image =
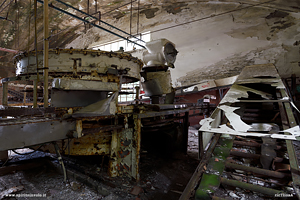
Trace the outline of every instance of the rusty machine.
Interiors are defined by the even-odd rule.
[[[139,180],[139,166],[141,146],[144,141],[146,147],[162,144],[161,151],[173,151],[177,150],[186,151],[188,128],[188,110],[185,105],[178,105],[172,104],[172,91],[169,67],[173,67],[177,53],[175,45],[165,39],[161,39],[145,45],[148,51],[144,56],[145,66],[140,59],[133,57],[129,54],[120,52],[107,52],[99,50],[75,49],[52,49],[48,51],[49,58],[48,73],[49,85],[43,82],[46,75],[42,73],[43,59],[43,51],[32,51],[14,56],[17,70],[17,76],[2,79],[3,91],[3,103],[4,107],[0,112],[0,151],[29,147],[46,151],[54,152],[59,149],[59,153],[66,155],[104,155],[109,157],[109,175],[113,177],[126,175]],[[33,106],[19,107],[10,107],[7,103],[7,93],[8,83],[21,81],[33,85],[33,97],[35,101]],[[142,84],[147,95],[152,99],[152,104],[143,103],[137,98],[130,103],[126,104],[118,102],[118,96],[121,92],[122,84],[135,82],[141,79],[141,71],[144,79]],[[36,103],[38,86],[46,91],[48,100],[44,106]],[[159,104],[158,98],[167,99],[164,104]],[[164,80],[162,76],[169,78]],[[51,145],[54,141],[55,145]]]

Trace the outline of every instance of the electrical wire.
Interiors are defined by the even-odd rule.
[[[7,0],[4,0],[0,6],[0,9],[3,5]]]
[[[256,4],[243,3],[241,4],[246,4],[250,6],[248,6],[228,11],[217,14],[214,14],[209,16],[194,20],[168,27],[151,31],[151,33],[159,32],[165,30],[181,26],[192,23],[204,20],[213,18],[219,16],[226,15],[224,14],[229,14],[234,12],[239,11],[250,8],[259,6],[276,1],[277,0],[272,0],[268,1]],[[50,37],[52,37],[62,33],[63,32],[70,29],[75,28],[83,24],[83,22],[82,22],[77,25],[72,27],[67,28],[55,34],[50,35]],[[132,3],[130,2],[125,4],[111,10],[101,15],[103,16],[117,9],[125,6],[130,4]],[[276,8],[269,6],[263,6],[270,8],[280,10],[291,12],[293,11],[277,8]],[[145,34],[140,34],[142,35],[149,34],[147,33],[143,33]],[[42,40],[38,42],[38,43],[42,42]],[[137,1],[138,0],[134,0],[133,2]],[[91,21],[90,23],[92,23]]]
[[[9,5],[14,1],[12,0],[5,6],[5,7],[0,10],[0,13]],[[4,3],[4,2],[3,1],[3,3]],[[2,6],[2,5],[1,4],[1,6]]]
[[[39,147],[33,151],[32,152],[24,153],[23,154],[19,153],[14,150],[12,150],[13,152],[19,155],[29,155],[36,152],[37,151],[43,146],[46,144],[41,144],[43,145],[39,145],[41,146]]]

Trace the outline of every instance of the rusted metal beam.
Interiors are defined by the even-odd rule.
[[[82,132],[83,136],[84,135],[95,133],[102,131],[112,131],[112,130],[114,131],[118,129],[122,129],[123,127],[123,125],[106,125],[101,127],[95,128],[90,128],[86,129],[84,128]]]
[[[211,195],[216,192],[216,191],[220,184],[220,177],[223,173],[225,166],[226,159],[229,155],[233,144],[234,136],[228,136],[222,135],[218,141],[218,146],[216,146],[213,152],[213,154],[206,167],[207,168],[201,179],[201,181],[195,192],[195,199],[198,200],[203,200],[210,199]]]
[[[250,167],[242,165],[232,163],[227,161],[225,164],[226,168],[241,170],[247,172],[251,172],[257,174],[265,175],[274,178],[279,178],[279,179],[291,177],[291,175],[290,174],[274,171],[263,169],[255,167]]]
[[[247,183],[239,181],[226,179],[221,177],[221,183],[229,186],[243,188],[241,189],[246,189],[252,191],[264,194],[270,196],[275,197],[276,194],[282,193],[282,191],[269,188],[260,186]]]
[[[8,52],[11,53],[15,53],[16,54],[20,52],[21,51],[9,49],[0,47],[0,51]]]
[[[111,148],[109,164],[109,168],[108,172],[111,177],[115,177],[119,175],[118,170],[118,159],[117,154],[118,156],[119,145],[120,143],[118,134],[119,134],[117,130],[113,130],[112,133],[111,144]],[[115,117],[115,123],[117,126],[117,117]]]
[[[204,157],[202,157],[202,159],[198,166],[197,167],[193,175],[189,181],[189,182],[181,195],[179,200],[185,200],[190,198],[202,175],[204,171],[203,172],[204,167],[207,163],[210,158],[213,151],[221,135],[222,134],[216,134],[211,143]]]
[[[298,173],[294,173],[299,171],[299,165],[295,151],[293,144],[293,142],[289,140],[286,140],[287,150],[288,152],[290,165],[292,174],[293,184],[298,199],[300,199],[300,189],[299,191],[300,183],[300,176]],[[282,122],[283,129],[287,129],[291,127],[297,126],[295,119],[290,106],[290,103],[279,103],[279,108],[281,117],[283,124]],[[285,90],[281,89],[280,91],[282,97],[287,95]],[[289,126],[285,124],[287,124],[288,122]],[[289,134],[287,133],[286,133],[284,134]]]
[[[236,140],[232,143],[235,145],[244,146],[255,147],[259,147],[262,145],[259,143],[250,142],[238,141]]]
[[[233,143],[234,145],[243,146],[256,147],[260,148],[261,147],[261,143],[254,142],[250,142],[238,141],[236,139]],[[277,145],[276,149],[279,150],[283,148],[284,147],[280,146]]]
[[[240,157],[244,158],[248,158],[259,159],[260,157],[260,155],[258,154],[246,153],[238,151],[231,151],[230,154],[232,156]]]
[[[133,138],[135,143],[133,146],[132,152],[134,152],[133,156],[135,156],[132,161],[132,165],[135,167],[132,167],[133,169],[132,173],[136,180],[137,181],[139,181],[140,177],[139,172],[139,163],[140,159],[141,141],[141,126],[142,128],[141,118],[138,118],[138,115],[134,115],[133,117],[134,121],[134,133]]]
[[[139,114],[138,113],[138,118],[144,118],[153,117],[167,115],[182,113],[188,112],[190,110],[188,109],[178,109],[174,110],[165,111],[157,112],[147,112]]]

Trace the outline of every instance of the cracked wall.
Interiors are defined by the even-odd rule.
[[[151,37],[153,40],[161,38],[165,38],[176,44],[176,47],[179,52],[175,64],[175,68],[171,71],[173,82],[175,86],[192,84],[206,80],[226,77],[239,74],[243,67],[249,65],[258,64],[273,63],[277,68],[281,77],[287,77],[294,73],[300,75],[300,57],[299,53],[300,45],[300,3],[287,4],[282,0],[272,4],[261,4],[258,6],[252,6],[258,1],[247,1],[245,0],[240,3],[236,3],[228,1],[220,2],[213,2],[187,1],[184,3],[177,3],[171,6],[153,6],[149,7],[145,6],[140,12],[139,25],[139,32],[151,31]],[[92,28],[71,43],[66,47],[83,48],[89,48],[118,38],[96,28]],[[118,19],[106,20],[108,22],[123,30],[129,32],[129,22],[130,16],[126,15]],[[135,33],[136,29],[137,11],[133,13],[132,32]],[[140,56],[142,52],[138,51],[132,55]],[[192,23],[186,23],[191,21],[195,21]]]

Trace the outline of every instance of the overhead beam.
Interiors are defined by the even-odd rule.
[[[75,18],[81,21],[92,25],[93,26],[103,30],[107,32],[123,39],[134,44],[143,48],[146,49],[146,47],[135,42],[130,40],[127,38],[113,32],[107,29],[93,23],[90,23],[88,20],[84,19],[81,18],[73,14],[66,11],[55,6],[51,4],[49,4],[49,7],[54,8],[54,9],[66,14]],[[44,4],[44,2],[40,0],[36,0],[40,3]]]
[[[87,15],[87,16],[99,21],[104,24],[117,30],[125,34],[138,40],[144,42],[144,41],[132,35],[131,34],[124,31],[110,24],[105,22],[100,19],[97,18],[93,16],[88,13],[86,13],[66,3],[62,1],[58,0],[55,0],[58,2],[63,4],[68,7],[73,9],[85,15]]]

